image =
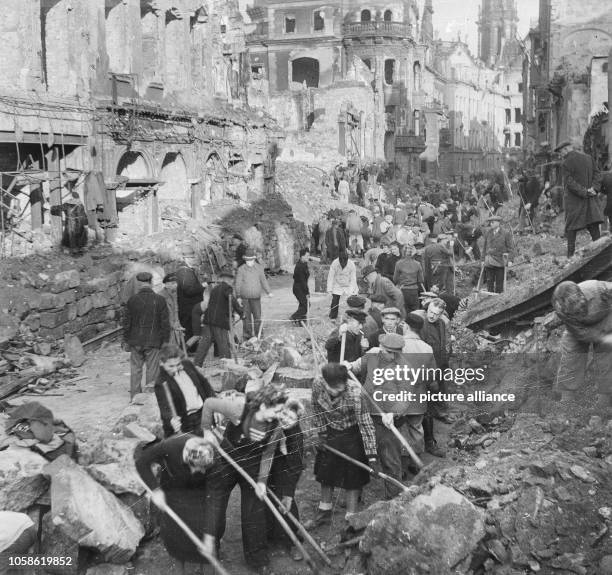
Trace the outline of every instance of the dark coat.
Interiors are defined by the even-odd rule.
[[[203,317],[203,323],[212,326],[221,328],[226,330],[230,330],[230,305],[235,312],[241,315],[244,314],[242,308],[238,303],[233,293],[233,287],[225,282],[221,282],[211,290],[209,303]]]
[[[592,187],[598,192],[601,185],[601,175],[590,155],[572,150],[565,158],[563,162],[563,168],[565,187],[564,201],[565,213],[565,231],[584,229],[591,224],[603,222],[603,214],[599,199],[595,196],[588,196],[587,189]]]
[[[310,275],[308,264],[306,262],[298,261],[294,269],[293,278],[294,282],[293,285],[293,289],[294,293],[298,292],[307,295],[309,294],[308,282]]]
[[[171,376],[162,368],[154,387],[155,394],[157,399],[160,411],[164,432],[167,437],[171,436],[174,432],[170,424],[170,421],[174,414],[168,401],[167,395],[164,389],[164,382],[170,394],[176,415],[182,418],[187,417],[186,405],[184,397],[175,379]],[[191,361],[186,360],[182,362],[184,370],[194,384],[203,402],[208,398],[214,396],[215,394],[207,379],[197,370]]]
[[[604,205],[604,214],[607,216],[612,216],[612,172],[605,172],[602,177],[601,192],[605,196]]]
[[[138,346],[154,348],[160,348],[162,344],[169,340],[170,330],[168,307],[163,296],[157,294],[149,287],[144,287],[129,299],[126,306],[123,324],[123,339],[131,346]]]
[[[63,213],[65,214],[63,234],[61,243],[64,247],[72,249],[81,248],[87,245],[88,235],[88,219],[84,207],[81,203],[64,203],[60,205],[51,206],[50,215],[59,216]]]
[[[354,361],[363,355],[363,350],[361,347],[362,334],[354,334],[347,331],[346,336],[344,361]],[[331,363],[336,363],[340,361],[341,345],[341,337],[339,334],[338,327],[332,331],[327,340],[325,345],[327,352],[327,360]]]
[[[196,273],[193,269],[186,266],[180,266],[175,273],[177,284],[177,298],[179,319],[181,326],[185,329],[184,338],[188,339],[193,335],[192,330],[191,315],[194,304],[201,302],[203,298],[204,288],[200,282]]]

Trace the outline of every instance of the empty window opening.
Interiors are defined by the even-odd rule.
[[[391,10],[385,10],[383,17],[383,20],[388,22],[392,21],[393,14]]]
[[[319,62],[317,59],[306,57],[293,60],[292,65],[292,82],[303,83],[305,82],[307,87],[319,87]]]
[[[367,22],[371,21],[371,12],[368,10],[366,9],[361,11],[361,22]]]
[[[395,60],[391,59],[386,59],[384,66],[384,75],[386,84],[393,85],[394,78],[394,74]]]
[[[285,33],[294,33],[295,31],[296,25],[296,21],[295,17],[291,16],[286,16],[285,19]]]

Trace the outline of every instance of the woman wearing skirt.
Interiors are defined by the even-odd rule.
[[[339,364],[328,364],[322,367],[323,380],[317,379],[313,385],[312,396],[313,419],[319,434],[320,442],[328,445],[356,460],[369,465],[377,466],[375,428],[361,394],[361,390],[358,384],[348,380],[348,372],[346,366]],[[347,519],[357,511],[360,490],[369,482],[369,472],[322,448],[318,450],[314,470],[316,479],[321,485],[321,501],[312,526],[316,526],[331,522],[334,487],[346,490]]]
[[[206,486],[205,472],[213,464],[214,450],[212,445],[203,439],[192,434],[181,434],[145,447],[136,461],[136,468],[142,479],[153,492],[153,503],[166,503],[187,525],[199,539],[203,539],[205,514]],[[180,562],[183,574],[186,562],[203,563],[206,561],[185,534],[165,512],[161,518],[160,535],[169,554]],[[162,467],[159,488],[152,468],[153,464],[158,464]],[[214,538],[204,536],[204,544],[213,553]]]

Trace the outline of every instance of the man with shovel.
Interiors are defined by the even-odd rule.
[[[501,293],[505,290],[506,271],[512,264],[514,249],[511,233],[500,226],[501,220],[500,216],[493,215],[489,219],[490,227],[484,235],[483,260],[484,271],[487,284],[487,288],[488,292]]]

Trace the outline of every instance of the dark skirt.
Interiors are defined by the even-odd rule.
[[[166,498],[169,506],[187,525],[191,529],[198,539],[202,540],[204,531],[205,497],[205,488],[186,488],[184,489],[170,489],[166,491]],[[163,512],[160,523],[160,535],[169,554],[176,559],[182,562],[202,563],[207,562],[177,524],[167,514]]]
[[[369,482],[370,476],[368,472],[344,459],[324,449],[320,449],[316,456],[314,470],[316,480],[323,485],[351,490],[356,490],[360,489]],[[328,427],[328,437],[327,444],[339,451],[358,461],[367,464],[367,460],[360,431],[358,425],[341,431]]]

